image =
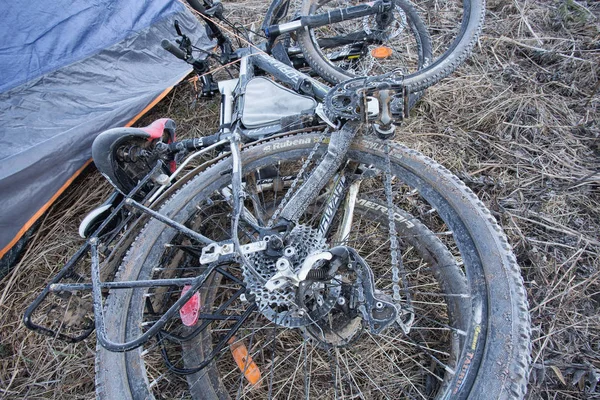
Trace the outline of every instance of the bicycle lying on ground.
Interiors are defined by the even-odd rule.
[[[102,398],[182,397],[209,398],[522,398],[526,390],[529,356],[529,321],[525,293],[518,267],[507,240],[489,211],[461,181],[434,161],[392,140],[397,123],[407,116],[415,96],[454,71],[472,49],[482,25],[483,2],[465,0],[461,31],[449,49],[435,63],[424,62],[415,73],[403,74],[393,69],[385,74],[344,80],[314,66],[313,71],[338,85],[331,88],[264,53],[267,48],[253,45],[230,52],[239,60],[239,78],[218,82],[221,99],[220,129],[212,136],[175,141],[175,122],[164,118],[145,128],[115,128],[99,135],[92,148],[96,166],[117,189],[111,198],[82,222],[80,233],[88,240],[26,312],[25,323],[31,328],[75,343],[97,330],[96,376],[97,394]],[[321,13],[307,0],[302,8],[309,13],[298,20],[269,26],[267,33],[308,32],[310,41],[320,43],[310,29],[372,16],[380,25],[379,37],[395,27],[385,17],[401,3],[380,1]],[[80,326],[76,336],[58,330],[60,322],[49,328],[34,322],[34,312],[51,292],[61,295],[88,290],[92,292],[94,321]],[[185,36],[178,27],[179,46],[164,41],[164,47],[205,74],[205,68],[193,58]],[[79,264],[90,265],[91,283],[74,271]],[[213,150],[219,153],[191,170],[187,167]]]

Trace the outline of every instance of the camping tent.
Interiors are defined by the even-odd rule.
[[[91,159],[91,144],[97,134],[108,128],[131,124],[161,98],[191,70],[190,66],[166,52],[161,46],[162,39],[175,37],[174,20],[178,20],[191,37],[199,40],[195,44],[207,50],[213,45],[204,28],[182,3],[171,0],[30,0],[26,2],[8,1],[0,6],[3,21],[0,25],[0,201],[0,259],[8,252]]]

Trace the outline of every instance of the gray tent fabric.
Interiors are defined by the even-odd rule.
[[[107,24],[108,31],[104,36],[101,31],[83,35],[74,31],[55,29],[48,32],[77,36],[76,44],[85,43],[86,38],[92,41],[77,61],[67,57],[47,57],[55,66],[46,72],[37,59],[35,68],[27,70],[36,54],[30,52],[30,60],[20,59],[28,73],[22,74],[10,63],[10,57],[3,57],[15,46],[8,36],[0,39],[0,69],[14,72],[0,76],[0,88],[7,89],[0,93],[0,197],[2,204],[0,211],[0,259],[10,249],[70,180],[91,159],[91,144],[98,134],[111,127],[124,126],[189,73],[191,69],[189,65],[166,52],[161,46],[161,39],[175,39],[173,24],[176,19],[191,37],[197,39],[196,46],[209,51],[215,44],[208,36],[205,28],[182,4],[168,0],[152,0],[160,6],[133,8],[123,7],[126,15],[114,26]],[[72,18],[94,18],[93,14],[83,12],[75,7]],[[93,46],[105,46],[106,34],[119,41],[92,51]],[[64,1],[46,3],[35,0],[40,6],[53,7]],[[41,33],[35,40],[53,42]],[[24,45],[30,51],[29,37],[23,36]],[[114,29],[123,25],[123,32],[115,34]],[[64,58],[69,64],[57,65]],[[98,0],[111,5],[115,1]],[[87,29],[92,22],[85,24],[79,21]],[[134,22],[122,24],[128,18]]]

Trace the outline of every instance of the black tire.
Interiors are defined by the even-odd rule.
[[[451,74],[469,55],[476,43],[482,28],[485,14],[485,0],[463,0],[463,9],[461,26],[457,36],[444,53],[434,61],[430,59],[424,67],[403,76],[402,81],[410,93],[421,92]],[[313,34],[310,29],[306,29],[298,34],[298,40],[301,44],[308,63],[316,70],[318,74],[333,82],[337,82],[344,77],[327,59],[315,44]],[[302,10],[307,13],[314,12],[313,4],[317,0],[304,0]],[[420,21],[418,16],[410,21]]]
[[[391,385],[375,387],[394,390],[392,398],[412,397],[416,390],[433,398],[449,398],[496,399],[523,398],[526,388],[529,361],[530,331],[526,297],[518,267],[505,236],[487,209],[466,186],[447,170],[415,151],[398,144],[390,144],[391,171],[396,178],[393,188],[397,207],[404,209],[396,220],[403,241],[404,263],[410,283],[429,285],[435,293],[425,293],[412,289],[411,294],[431,301],[431,296],[441,303],[422,305],[421,323],[448,314],[443,325],[452,334],[444,334],[444,351],[430,348],[428,340],[439,339],[431,325],[426,332],[415,329],[407,337],[388,330],[382,340],[387,341],[401,337],[421,346],[419,355],[395,352],[396,346],[378,356],[395,354],[394,362],[381,370],[376,379],[384,379]],[[126,353],[112,353],[99,347],[96,360],[97,395],[101,398],[148,398],[160,393],[167,398],[180,397],[176,376],[154,383],[156,377],[170,376],[154,372],[157,362],[146,353],[157,345],[149,342],[145,349],[139,348]],[[161,212],[206,234],[218,240],[230,233],[212,223],[230,217],[213,202],[201,201],[229,183],[230,159],[225,159],[194,178],[184,186],[162,207]],[[174,241],[184,245],[174,230],[152,219],[139,235],[120,268],[118,280],[145,279],[155,276],[156,261],[184,265],[184,256],[174,255],[165,245]],[[259,171],[265,167],[283,165],[298,168],[302,157],[306,157],[318,139],[319,134],[306,134],[262,142],[246,149],[242,152],[245,171]],[[105,307],[106,326],[109,339],[122,342],[140,334],[144,317],[145,289],[111,291]],[[199,373],[186,377],[194,398],[228,398],[236,393],[238,386],[225,387],[221,374],[231,366],[226,353]],[[387,209],[379,180],[382,174],[376,174],[362,184],[360,198],[370,199],[361,205],[368,226],[379,226],[386,219]],[[371,138],[357,138],[348,153],[348,159],[381,170],[385,167],[384,142]],[[180,364],[188,368],[198,363],[211,348],[214,339],[209,331],[198,336],[183,348]],[[215,277],[202,293],[202,304],[208,307],[229,293]],[[415,356],[424,370],[409,380],[400,368],[397,375],[390,375],[390,370],[405,362],[410,365]],[[369,345],[369,333],[347,345],[349,350],[326,350],[347,354],[354,347]],[[384,245],[368,250],[382,261],[381,268],[389,268]],[[418,235],[406,235],[408,215],[418,219]],[[355,229],[361,240],[386,240],[377,236],[368,236],[368,230]],[[448,258],[462,261],[469,291],[466,297],[463,273]],[[251,397],[266,398],[267,390],[264,386],[249,393]],[[303,340],[294,329],[283,330],[288,339]],[[429,265],[418,264],[413,270],[410,259],[414,253]],[[367,379],[363,396],[376,399],[378,394],[367,390],[371,384]],[[359,365],[371,366],[376,354],[369,354]],[[317,371],[311,369],[311,383],[322,384]],[[338,384],[346,390],[355,384],[340,380]],[[433,362],[432,352],[442,360],[443,368]],[[254,323],[269,322],[256,313]],[[316,159],[327,149],[324,144],[319,147]],[[308,214],[301,220],[308,224],[314,216]],[[375,274],[384,281],[381,288],[388,287],[381,272]],[[428,251],[437,262],[426,261]],[[381,267],[366,257],[373,269]],[[442,381],[432,384],[430,374]],[[262,341],[260,352],[268,352]],[[261,355],[253,352],[253,357],[261,361]],[[327,396],[322,386],[318,395]],[[424,391],[433,384],[432,393]]]
[[[314,29],[310,28],[298,31],[297,40],[307,62],[317,74],[332,84],[336,84],[355,77],[379,75],[403,68],[405,74],[419,70],[430,64],[432,59],[432,44],[427,28],[411,3],[407,0],[395,0],[396,10],[392,13],[394,20],[386,29],[386,39],[379,45],[384,45],[393,51],[392,55],[380,62],[376,62],[370,51],[375,45],[365,47],[366,52],[350,63],[346,62],[338,63],[333,61],[326,55],[327,51],[319,46],[318,39],[320,39],[319,28]],[[368,16],[357,20],[352,20],[324,27],[327,35],[341,35],[355,32],[358,29],[367,29],[369,24],[373,23]],[[309,15],[327,11],[322,9],[332,1],[303,0],[300,15]],[[416,59],[411,59],[404,49],[409,46],[415,47]],[[346,0],[342,0],[340,4],[331,5],[333,9],[353,5]],[[340,25],[339,30],[332,34],[329,30]],[[411,32],[400,33],[407,26]],[[348,67],[355,64],[356,71]],[[340,46],[346,48],[351,46]]]

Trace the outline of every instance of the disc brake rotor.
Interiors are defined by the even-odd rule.
[[[253,295],[261,313],[271,321],[279,325],[289,327],[297,327],[309,325],[327,313],[335,304],[340,292],[339,284],[323,283],[312,292],[319,306],[317,312],[310,312],[298,306],[296,298],[297,287],[293,285],[288,285],[269,291],[263,282],[259,282],[254,275],[244,269],[243,273],[247,288]],[[283,240],[283,252],[290,264],[293,273],[297,273],[306,257],[313,253],[320,252],[326,249],[326,243],[317,230],[305,225],[297,225]],[[273,276],[278,273],[277,262],[280,257],[269,256],[264,252],[257,252],[247,256],[248,260],[255,268],[263,279],[267,281]]]

